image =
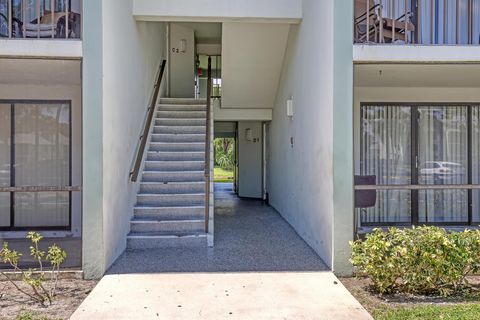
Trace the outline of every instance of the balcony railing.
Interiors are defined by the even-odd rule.
[[[409,44],[438,45],[480,45],[480,0],[355,0],[354,37],[354,43]]]
[[[81,16],[82,0],[0,0],[0,38],[19,39],[81,39]]]

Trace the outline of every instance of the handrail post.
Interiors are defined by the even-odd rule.
[[[377,42],[382,43],[384,43],[383,30],[384,27],[383,22],[383,8],[384,8],[383,4],[383,0],[380,0],[379,13],[378,17],[379,21],[379,41]]]
[[[396,20],[395,13],[395,0],[391,0],[390,5],[390,18],[392,22],[392,38],[391,42],[394,43],[395,43],[396,30],[396,26],[395,24]]]
[[[205,232],[208,233],[209,229],[209,221],[210,199],[210,162],[211,128],[211,103],[212,85],[211,62],[211,55],[208,58],[207,80],[206,109],[206,128],[205,151],[205,170],[204,174],[205,178]]]
[[[365,43],[369,43],[370,37],[370,0],[367,0],[366,3],[366,19],[367,17],[366,24],[366,36]]]

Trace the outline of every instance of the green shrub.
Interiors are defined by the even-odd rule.
[[[376,290],[380,293],[389,293],[395,290],[415,294],[440,294],[444,296],[450,295],[469,286],[465,276],[480,271],[480,231],[467,230],[463,232],[447,232],[443,228],[433,227],[402,228],[390,228],[387,232],[377,228],[363,240],[351,242],[352,253],[351,262],[355,266],[358,275],[365,275],[371,279]]]
[[[31,257],[38,263],[39,268],[25,270],[19,267],[20,261],[22,254],[15,250],[11,250],[7,242],[4,242],[0,251],[0,262],[7,264],[16,272],[21,274],[23,282],[29,286],[31,290],[28,291],[18,286],[10,274],[0,270],[0,274],[8,281],[19,291],[33,300],[47,306],[51,305],[56,294],[57,284],[60,271],[60,267],[66,259],[66,252],[55,244],[49,246],[47,252],[39,249],[39,244],[43,236],[35,232],[27,232],[27,238],[31,240],[30,253]],[[50,279],[46,279],[44,263],[50,263],[49,269],[51,273]],[[46,282],[51,285],[46,285]]]

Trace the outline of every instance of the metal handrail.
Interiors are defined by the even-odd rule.
[[[210,55],[208,58],[207,80],[206,109],[206,124],[205,163],[205,170],[204,174],[205,178],[205,232],[208,233],[209,229],[209,220],[210,198],[210,160],[211,130],[211,108],[212,86],[211,59]]]
[[[146,120],[140,137],[140,142],[138,146],[134,163],[132,171],[130,173],[130,178],[132,182],[136,182],[138,177],[144,154],[149,132],[150,132],[151,125],[153,118],[160,88],[161,83],[165,69],[166,64],[166,60],[163,60],[160,66],[160,68],[154,85],[152,97],[147,112]]]

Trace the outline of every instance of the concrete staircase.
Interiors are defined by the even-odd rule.
[[[164,98],[158,104],[144,164],[136,206],[134,208],[134,217],[131,221],[131,230],[127,237],[127,249],[142,249],[172,247],[207,247],[207,236],[205,232],[205,179],[204,175],[206,132],[206,100],[190,99]]]

